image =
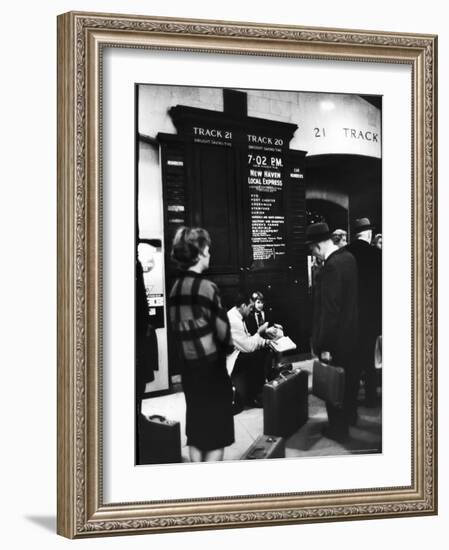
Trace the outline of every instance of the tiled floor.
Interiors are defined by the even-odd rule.
[[[286,457],[302,457],[325,456],[366,453],[375,453],[381,451],[381,409],[360,406],[358,410],[359,418],[356,426],[350,428],[350,436],[347,442],[343,445],[326,438],[321,433],[321,429],[327,424],[327,416],[323,401],[309,393],[309,420],[299,430],[286,440]],[[235,443],[225,449],[225,460],[238,460],[247,449],[263,432],[263,410],[258,408],[246,409],[234,417],[235,437]],[[145,399],[142,404],[142,413],[148,416],[155,414],[163,415],[171,420],[178,420],[181,424],[181,432],[182,456],[184,461],[188,461],[188,449],[186,445],[185,428],[185,402],[183,392],[177,392],[169,395]],[[312,373],[313,361],[302,361],[293,364]],[[311,376],[309,376],[309,388],[311,385]]]

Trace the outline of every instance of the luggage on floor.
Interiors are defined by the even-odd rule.
[[[312,393],[316,396],[331,404],[335,407],[340,408],[343,406],[345,383],[345,372],[343,368],[316,360],[315,360],[313,365],[312,388]]]
[[[285,440],[280,437],[261,435],[247,450],[241,457],[242,460],[260,459],[277,458],[285,458]]]
[[[157,464],[181,462],[181,446],[180,423],[177,421],[171,421],[160,415],[152,415],[148,417],[139,413],[138,422],[138,442],[137,447],[138,453],[137,460],[137,464]]]
[[[278,372],[278,376],[264,385],[263,392],[263,406],[264,434],[269,435],[285,437],[289,437],[307,421],[308,417],[308,372],[300,368],[291,369],[287,368]]]

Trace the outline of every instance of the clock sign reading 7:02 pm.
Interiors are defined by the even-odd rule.
[[[263,166],[267,166],[275,168],[276,167],[280,168],[283,167],[283,163],[282,158],[272,156],[260,155],[256,155],[249,153],[248,156],[248,164],[250,165]]]

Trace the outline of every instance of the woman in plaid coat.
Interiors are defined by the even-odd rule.
[[[224,456],[224,448],[234,442],[234,430],[232,405],[233,395],[231,380],[226,369],[226,354],[233,350],[229,322],[225,311],[222,307],[218,287],[201,274],[209,267],[211,239],[206,229],[181,227],[173,238],[172,257],[181,270],[180,276],[176,279],[170,293],[169,302],[169,312],[171,325],[182,360],[181,376],[186,402],[186,433],[191,461],[213,461],[222,460]]]

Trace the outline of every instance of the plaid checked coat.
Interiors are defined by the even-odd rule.
[[[230,353],[233,349],[230,327],[226,312],[222,306],[218,288],[212,281],[193,271],[186,271],[180,277],[176,279],[169,296],[169,314],[172,329],[183,357],[185,361],[195,361],[208,358],[212,360],[220,355]]]

